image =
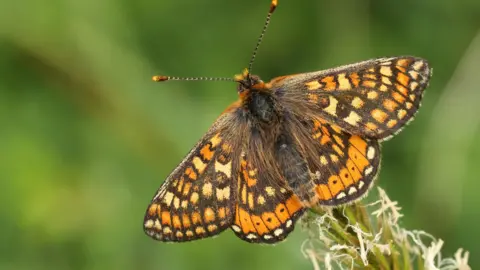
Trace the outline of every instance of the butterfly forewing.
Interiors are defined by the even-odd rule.
[[[234,116],[228,113],[221,115],[209,131],[191,151],[184,160],[168,177],[160,188],[147,209],[144,221],[144,230],[149,236],[162,241],[175,241],[179,242],[193,240],[215,235],[227,228],[232,224],[234,218],[237,186],[235,167],[238,163],[239,157],[235,147],[231,142],[238,140],[235,129],[230,127]]]
[[[274,79],[270,82],[272,88],[287,107],[307,115],[320,117],[332,123],[336,124],[349,133],[379,139],[385,139],[398,132],[417,112],[425,89],[432,74],[426,59],[406,57],[380,58],[328,70],[282,77]],[[299,104],[301,99],[306,104]]]

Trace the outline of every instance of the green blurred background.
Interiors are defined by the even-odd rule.
[[[2,2],[0,13],[0,198],[0,269],[311,269],[311,265],[299,250],[307,234],[298,229],[285,242],[273,247],[247,244],[228,231],[215,238],[184,244],[166,244],[157,242],[144,235],[142,225],[145,208],[163,180],[197,141],[226,106],[237,98],[234,84],[226,82],[169,82],[158,85],[150,80],[154,73],[181,76],[232,76],[246,67],[269,6],[269,0],[224,1],[220,0],[190,1],[161,0],[157,1],[33,0]],[[459,246],[471,250],[471,267],[480,266],[479,224],[480,160],[480,87],[478,83],[480,64],[480,0],[387,0],[293,1],[281,0],[258,55],[253,71],[267,81],[275,76],[323,69],[382,56],[413,55],[428,59],[435,72],[419,115],[406,130],[384,145],[383,166],[378,184],[403,206],[402,226],[411,229],[422,229],[446,241],[443,254],[451,256]]]

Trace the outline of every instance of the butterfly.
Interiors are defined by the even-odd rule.
[[[229,228],[241,239],[253,243],[276,243],[285,239],[294,228],[296,222],[308,208],[319,206],[339,206],[356,201],[366,195],[379,172],[381,156],[380,143],[396,134],[410,121],[414,118],[431,75],[431,70],[427,61],[421,58],[406,56],[374,59],[326,70],[278,77],[266,83],[250,72],[255,54],[278,1],[272,0],[269,14],[248,69],[233,79],[236,83],[239,100],[230,105],[218,118],[206,133],[162,184],[147,209],[144,220],[144,229],[147,235],[157,240],[168,242],[184,242],[214,236]],[[181,78],[162,76],[154,76],[155,81],[175,80]]]

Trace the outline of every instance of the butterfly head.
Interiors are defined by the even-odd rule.
[[[265,83],[261,80],[259,76],[255,75],[251,75],[248,70],[249,69],[243,69],[245,70],[241,74],[235,75],[234,80],[234,81],[238,83],[237,90],[238,93],[242,99],[247,96],[250,91],[253,90],[261,91],[261,90],[265,89]]]

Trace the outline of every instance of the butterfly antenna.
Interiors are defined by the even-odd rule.
[[[152,80],[156,82],[169,81],[217,81],[230,81],[234,82],[235,80],[232,78],[225,78],[219,77],[221,78],[211,77],[177,77],[158,75],[152,76]]]
[[[251,73],[252,67],[256,57],[257,52],[259,48],[265,34],[271,19],[271,17],[276,8],[278,4],[278,0],[272,0],[271,2],[270,9],[267,15],[264,26],[260,35],[257,41],[257,43],[253,52],[248,69],[250,75]]]

